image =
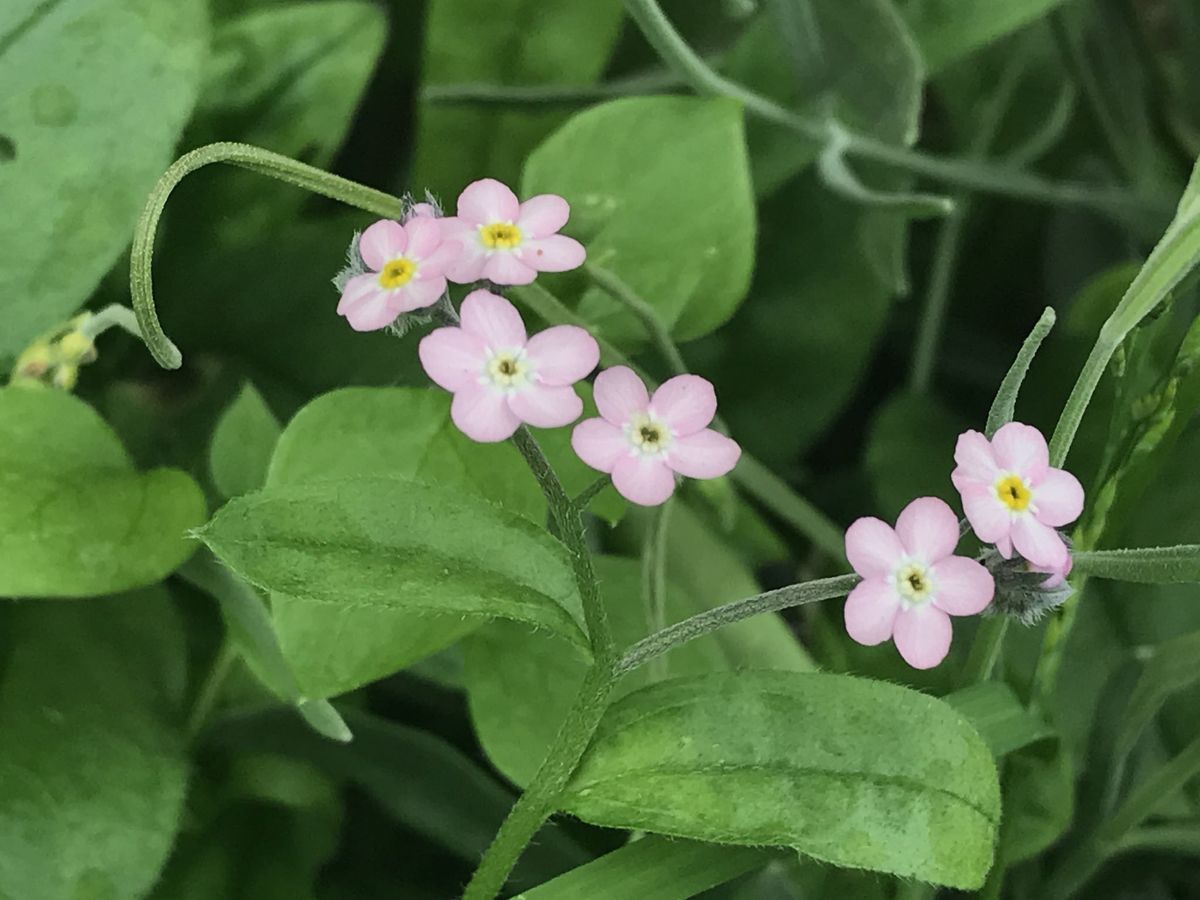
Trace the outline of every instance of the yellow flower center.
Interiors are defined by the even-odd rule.
[[[671,442],[671,434],[666,425],[647,416],[641,415],[633,418],[627,427],[627,433],[631,442],[635,448],[648,455],[654,455],[662,452]]]
[[[379,273],[379,282],[382,287],[389,290],[401,287],[408,283],[416,273],[417,267],[415,263],[405,258],[397,258],[387,262]]]
[[[480,227],[480,240],[486,248],[507,250],[518,246],[522,240],[522,234],[520,230],[515,224],[507,223],[495,223]]]
[[[998,499],[1014,512],[1022,512],[1026,510],[1030,503],[1032,496],[1031,491],[1019,475],[1009,475],[1000,479],[995,485],[995,489]]]
[[[524,359],[522,352],[502,351],[491,358],[487,363],[486,376],[494,386],[507,389],[519,387],[525,384],[529,376],[529,368]]]
[[[923,603],[929,599],[933,588],[932,580],[926,567],[919,563],[910,563],[900,568],[896,575],[896,583],[898,591],[903,599],[911,603]]]

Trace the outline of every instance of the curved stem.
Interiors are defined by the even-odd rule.
[[[1034,201],[1088,208],[1149,231],[1155,231],[1157,220],[1169,218],[1171,211],[1167,204],[1149,204],[1125,192],[1083,184],[1057,183],[1026,172],[965,160],[940,158],[877,140],[868,136],[845,131],[846,155],[870,160],[967,189],[978,190]],[[660,57],[698,92],[729,97],[740,101],[748,112],[793,131],[799,138],[823,146],[831,137],[830,124],[794,112],[716,73],[695,53],[669,21],[655,0],[625,0],[626,9]]]
[[[199,148],[184,155],[168,168],[150,194],[135,230],[130,259],[130,287],[134,308],[143,338],[156,361],[165,368],[174,369],[181,365],[183,356],[162,330],[154,304],[152,284],[152,262],[154,242],[164,207],[172,191],[188,175],[205,166],[216,163],[228,163],[302,188],[383,217],[395,217],[401,214],[401,201],[397,198],[270,151],[241,143],[214,143]]]
[[[621,303],[637,317],[649,334],[656,347],[674,374],[685,374],[688,370],[686,363],[672,337],[669,330],[657,313],[637,292],[615,273],[596,265],[588,263],[585,268],[596,284]]]
[[[642,558],[642,587],[647,619],[649,624],[648,633],[652,634],[663,630],[666,625],[666,539],[672,502],[668,500],[653,510],[644,540]],[[654,670],[659,677],[666,677],[665,667]],[[654,659],[655,664],[663,661]]]
[[[997,614],[981,620],[976,633],[966,661],[957,683],[960,688],[969,686],[989,679],[999,659],[1009,624],[1009,617],[1003,614]]]
[[[611,484],[611,475],[603,475],[594,481],[571,501],[572,505],[577,511],[581,513],[587,510],[592,500]]]
[[[686,619],[636,643],[627,649],[616,666],[615,673],[621,675],[678,646],[730,624],[762,613],[771,612],[846,595],[861,579],[856,575],[842,575],[788,586],[719,606]]]
[[[1086,410],[1099,383],[1120,342],[1108,340],[1103,330],[1101,335],[1092,349],[1063,409],[1049,444],[1050,466],[1061,467],[1064,463]]]

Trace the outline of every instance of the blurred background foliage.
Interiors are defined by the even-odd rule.
[[[821,148],[721,100],[699,101],[667,70],[616,0],[8,0],[0,12],[0,364],[84,308],[129,302],[127,246],[145,196],[174,156],[213,140],[253,143],[395,194],[430,192],[449,205],[465,183],[485,175],[573,200],[572,233],[588,242],[593,262],[633,260],[631,281],[670,328],[691,368],[714,382],[735,437],[840,526],[865,513],[892,517],[915,494],[950,495],[949,462],[958,431],[978,426],[1018,346],[1046,305],[1060,317],[1023,390],[1018,416],[1049,433],[1096,334],[1164,225],[1200,148],[1200,3],[1180,0],[665,0],[666,13],[713,68],[796,112],[837,121],[885,144],[1036,170],[1048,178],[1124,190],[1151,213],[1134,221],[1087,207],[956,189],[877,162],[851,164],[872,191],[949,191],[959,203],[950,216],[914,219],[909,209],[855,199],[818,160]],[[118,566],[99,586],[0,576],[2,596],[132,595],[0,605],[0,895],[13,898],[435,898],[458,891],[536,761],[581,670],[553,638],[499,622],[450,647],[446,623],[326,620],[286,597],[272,598],[273,624],[299,685],[272,681],[270,664],[229,653],[213,598],[226,595],[176,543]],[[155,255],[156,298],[165,329],[186,354],[182,371],[160,372],[136,339],[109,333],[70,400],[46,421],[10,395],[0,405],[0,481],[44,477],[32,457],[86,485],[102,467],[115,493],[87,499],[113,518],[85,522],[90,559],[117,559],[107,538],[125,528],[121,504],[165,504],[153,526],[171,534],[200,523],[223,499],[320,465],[469,482],[473,465],[494,475],[478,490],[536,517],[540,499],[514,456],[488,455],[443,428],[442,401],[402,389],[359,404],[350,390],[306,404],[338,387],[424,387],[412,337],[353,334],[337,316],[331,279],[367,216],[240,170],[213,166],[194,175],[171,198]],[[1059,860],[1113,811],[1108,784],[1125,785],[1198,740],[1197,588],[1089,584],[1048,712],[1056,732],[1007,757],[1000,863],[985,896],[1038,897]],[[1200,541],[1194,292],[1183,290],[1126,344],[1086,419],[1070,463],[1107,512],[1085,525],[1102,547]],[[671,618],[840,566],[778,516],[722,485],[688,490],[670,531]],[[890,648],[864,649],[846,640],[837,603],[747,625],[670,657],[673,673],[742,666],[849,671],[947,693],[970,638],[960,632],[951,662],[925,675],[905,669]],[[912,897],[922,887],[756,851],[721,851],[649,840],[645,857],[707,897]],[[1200,791],[1191,783],[1081,889],[1086,897],[1200,896]],[[633,608],[643,519],[607,497],[595,526],[618,631],[630,642],[645,632]],[[624,834],[565,819],[545,827],[512,879],[524,890],[622,846]],[[605,338],[664,376],[641,322],[583,277],[558,275],[552,287]],[[275,700],[335,696],[353,742],[329,742]],[[1042,626],[1012,633],[1002,671],[1022,698],[1031,692]],[[7,559],[37,551],[13,538],[40,506],[0,509]],[[1116,730],[1132,709],[1149,709],[1150,725],[1123,754]],[[287,447],[324,441],[327,456],[287,458]],[[606,896],[641,896],[609,871]]]

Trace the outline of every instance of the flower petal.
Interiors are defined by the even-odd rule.
[[[497,251],[486,257],[482,271],[483,277],[499,285],[522,285],[531,283],[536,279],[537,271],[514,253],[510,251]]]
[[[521,420],[536,427],[545,428],[553,428],[567,425],[577,420],[583,410],[582,401],[571,386],[558,386],[531,384],[509,396],[509,407]]]
[[[611,472],[619,459],[630,454],[631,446],[620,428],[601,418],[592,418],[580,422],[573,430],[571,441],[572,447],[581,460],[589,466],[602,472]]]
[[[438,213],[437,208],[430,203],[426,202],[414,203],[410,208],[405,220],[405,224],[416,218],[438,218]]]
[[[543,383],[553,385],[571,385],[587,376],[598,365],[600,353],[598,343],[585,329],[570,325],[560,325],[546,329],[530,338],[526,345],[526,354],[539,380]]]
[[[542,238],[555,234],[565,225],[569,218],[570,208],[566,200],[560,196],[551,194],[543,194],[532,197],[520,204],[518,217],[516,223],[525,238]]]
[[[1033,502],[1037,508],[1036,516],[1038,520],[1047,525],[1058,527],[1065,526],[1078,518],[1082,511],[1084,502],[1084,491],[1077,477],[1064,470],[1050,468],[1033,489]]]
[[[1017,422],[1011,422],[999,428],[992,440],[992,448],[996,461],[1001,469],[1024,475],[1028,479],[1038,479],[1044,474],[1049,464],[1048,444],[1039,429]]]
[[[958,467],[951,476],[956,486],[962,491],[960,480],[975,481],[991,484],[996,480],[998,470],[990,443],[981,432],[969,430],[959,435],[957,440],[954,457]]]
[[[953,554],[959,540],[959,527],[958,518],[948,504],[936,497],[921,497],[910,502],[900,514],[896,524],[896,533],[907,553],[930,564]]]
[[[463,433],[474,440],[487,443],[503,441],[511,437],[520,424],[520,420],[510,409],[505,394],[488,386],[470,383],[455,393],[451,408],[451,418]]]
[[[483,270],[488,258],[486,251],[479,241],[476,229],[460,219],[454,218],[436,220],[442,225],[443,242],[457,249],[453,256],[443,260],[439,251],[437,255],[445,267],[444,272],[449,281],[459,284],[470,284],[483,278]]]
[[[370,273],[354,277],[346,284],[337,308],[338,314],[344,316],[353,329],[360,332],[372,331],[384,328],[397,318],[401,311],[399,298],[379,286],[377,274]]]
[[[644,506],[657,506],[666,501],[675,490],[675,474],[660,459],[640,455],[624,456],[617,460],[612,471],[613,484],[619,493],[633,503]]]
[[[389,261],[403,255],[409,242],[409,237],[404,226],[392,220],[380,220],[368,227],[361,235],[358,247],[359,253],[365,262],[372,270],[379,271]]]
[[[471,291],[462,302],[460,314],[463,329],[483,339],[490,350],[517,349],[524,347],[526,340],[526,331],[522,318],[514,305],[505,298],[484,290]]]
[[[486,365],[487,351],[482,339],[456,327],[444,327],[435,330],[421,340],[418,348],[419,358],[424,369],[431,379],[441,387],[452,392],[461,390],[470,385],[477,385]]]
[[[586,259],[586,249],[579,241],[564,235],[553,235],[548,237],[524,241],[521,246],[523,261],[538,271],[553,272],[561,272],[575,269],[582,265]]]
[[[952,626],[948,615],[930,602],[900,612],[896,619],[893,638],[900,654],[911,667],[918,669],[933,668],[943,661],[948,653],[952,638]]]
[[[704,378],[694,375],[679,375],[668,380],[656,390],[649,404],[653,413],[669,425],[676,435],[684,436],[693,434],[707,427],[716,415],[717,402],[713,385]]]
[[[634,413],[643,412],[649,404],[649,395],[643,382],[629,367],[617,366],[602,371],[594,381],[594,398],[600,414],[611,423],[618,426],[624,425]]]
[[[441,236],[440,241],[436,249],[420,261],[419,272],[420,276],[429,277],[446,275],[451,267],[457,264],[464,255],[462,242],[458,239],[451,239]],[[484,259],[480,253],[479,260]]]
[[[734,440],[711,429],[705,429],[697,433],[675,439],[670,446],[666,462],[675,472],[691,478],[708,479],[723,476],[733,469],[741,454],[741,448]]]
[[[894,529],[878,518],[864,517],[856,520],[846,531],[845,540],[846,556],[855,572],[864,578],[890,576],[904,554],[904,549]]]
[[[429,217],[417,217],[409,220],[405,227],[408,237],[407,255],[411,259],[419,261],[426,259],[436,251],[443,241],[443,232],[442,228],[437,220]]]
[[[996,543],[1008,536],[1012,526],[1012,518],[1008,509],[999,499],[991,486],[977,483],[971,483],[960,490],[965,515],[979,539],[985,543]]]
[[[483,225],[499,222],[515,222],[520,212],[520,205],[517,197],[506,185],[494,179],[487,178],[473,182],[467,186],[459,196],[457,203],[457,216],[475,225]]]
[[[850,593],[844,606],[844,619],[848,635],[858,643],[868,646],[878,645],[891,638],[895,621],[900,609],[900,599],[891,578],[869,578],[859,583]]]
[[[995,588],[993,576],[983,565],[976,560],[960,556],[950,556],[937,562],[932,566],[935,588],[935,594],[931,602],[946,613],[959,616],[974,615],[986,608],[993,598]]]
[[[1038,521],[1031,515],[1022,515],[1013,522],[1011,536],[1016,551],[1027,560],[1035,565],[1059,569],[1065,567],[1068,550],[1060,535],[1053,528]]]
[[[418,278],[411,281],[397,292],[400,299],[400,310],[406,312],[431,306],[438,301],[446,289],[446,279],[440,275]]]

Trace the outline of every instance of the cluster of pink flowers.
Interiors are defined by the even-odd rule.
[[[939,498],[925,497],[913,501],[901,513],[894,529],[877,518],[860,518],[848,528],[845,539],[847,559],[863,580],[852,590],[843,610],[849,636],[868,647],[893,639],[903,659],[917,669],[937,666],[949,653],[952,631],[949,617],[979,614],[991,603],[996,589],[993,575],[979,561],[953,554],[960,539],[959,521],[949,506]],[[1047,573],[1045,588],[1062,584],[1072,565],[1068,547],[1056,529],[1074,521],[1083,512],[1084,492],[1078,480],[1068,472],[1050,466],[1047,442],[1037,429],[1015,421],[1000,428],[991,440],[975,430],[959,435],[951,480],[960,494],[967,520],[981,542],[994,545],[1001,558],[1012,559],[1017,552],[1031,571]]]
[[[568,222],[570,208],[565,198],[542,194],[521,202],[509,188],[490,178],[470,184],[457,199],[457,216],[440,218],[430,203],[413,206],[404,223],[386,220],[370,225],[358,241],[358,252],[367,270],[346,281],[338,310],[356,331],[385,329],[405,313],[435,306],[446,295],[447,283],[470,284],[484,279],[496,286],[529,284],[541,272],[562,272],[581,266],[587,255],[581,243],[557,232]],[[541,428],[561,427],[577,421],[584,406],[573,385],[589,376],[599,363],[599,344],[584,328],[556,325],[530,337],[519,312],[503,295],[477,288],[463,299],[458,324],[435,329],[419,343],[419,357],[428,376],[454,395],[450,413],[456,426],[473,441],[494,442],[508,440],[523,423]],[[594,397],[601,416],[576,424],[571,443],[577,455],[592,468],[610,475],[617,491],[636,505],[655,506],[667,501],[676,487],[676,474],[694,478],[715,478],[731,472],[741,453],[738,443],[708,427],[716,415],[717,400],[712,384],[697,375],[680,375],[665,382],[651,396],[642,380],[630,368],[619,366],[601,372],[595,380]]]

